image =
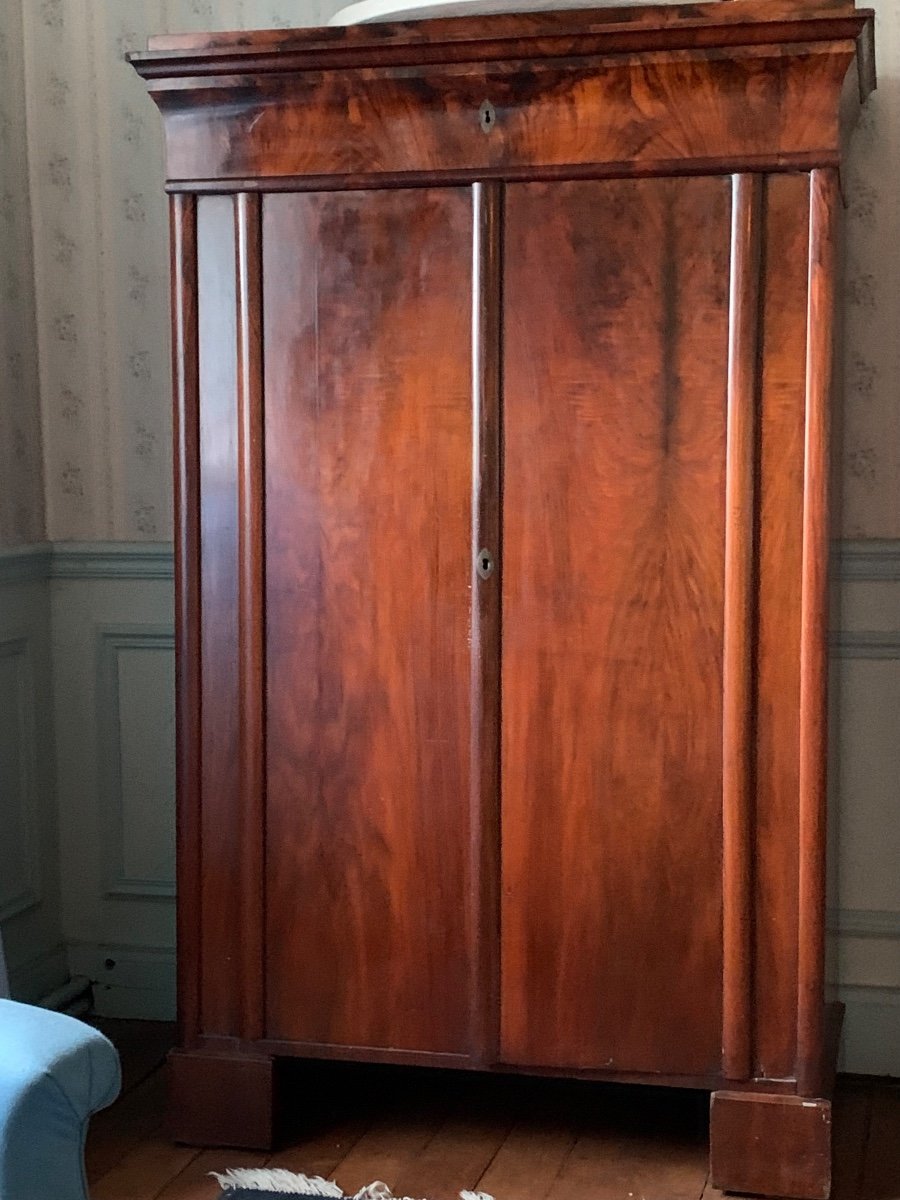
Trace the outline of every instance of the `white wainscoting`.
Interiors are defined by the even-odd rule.
[[[173,596],[171,550],[166,544],[59,544],[16,556],[0,555],[0,588],[5,599],[0,626],[0,712],[8,713],[13,693],[21,716],[0,728],[0,769],[13,780],[14,801],[0,812],[0,912],[20,991],[35,997],[58,985],[67,970],[92,980],[97,1010],[106,1015],[164,1018],[174,1014]],[[900,620],[900,542],[844,543],[837,565],[841,583],[837,627],[833,636],[830,960],[834,988],[847,1007],[843,1061],[846,1070],[900,1075]],[[55,842],[58,835],[62,908],[56,892]],[[51,639],[53,666],[52,706],[49,680]]]
[[[844,542],[839,559],[840,599],[832,642],[832,791],[829,816],[832,842],[831,949],[832,977],[846,1006],[843,1069],[866,1073],[900,1075],[900,541]]]
[[[0,552],[0,915],[13,995],[35,1002],[68,980],[68,967],[62,934],[58,874],[57,824],[54,790],[54,745],[52,715],[51,626],[47,578],[50,556],[47,546]]]
[[[63,922],[72,973],[86,975],[93,982],[96,1011],[102,1015],[164,1019],[174,1016],[175,927],[174,922],[174,663],[172,555],[168,544],[54,544],[50,583],[52,608]]]

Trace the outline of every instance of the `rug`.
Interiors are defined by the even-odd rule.
[[[308,1200],[411,1200],[406,1197],[396,1199],[385,1183],[376,1181],[359,1190],[354,1196],[347,1196],[336,1182],[330,1182],[320,1177],[292,1173],[285,1170],[263,1168],[230,1170],[224,1174],[213,1173],[218,1180],[225,1195],[222,1200],[275,1200],[286,1195],[304,1197]],[[486,1193],[463,1190],[459,1194],[461,1200],[494,1200]]]

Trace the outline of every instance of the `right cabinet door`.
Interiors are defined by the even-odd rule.
[[[722,656],[731,181],[729,177],[512,184],[506,192],[504,287],[504,452],[502,718],[502,1057],[507,1062],[642,1072],[703,1073],[718,1070],[721,1054],[722,960]]]

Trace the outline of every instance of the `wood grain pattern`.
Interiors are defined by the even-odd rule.
[[[796,1044],[797,913],[799,757],[799,649],[800,625],[798,590],[801,567],[807,295],[809,175],[770,176],[765,184],[762,301],[760,316],[761,368],[759,451],[757,586],[754,737],[753,1006],[754,1075],[766,1079],[794,1077]]]
[[[830,1100],[805,1101],[798,1097],[752,1095],[722,1091],[712,1094],[710,1133],[710,1179],[713,1186],[730,1192],[777,1197],[793,1197],[802,1200],[828,1200],[831,1188],[832,1105]]]
[[[479,64],[390,71],[377,68],[292,75],[224,76],[221,103],[211,102],[210,79],[176,79],[152,86],[166,119],[167,175],[174,182],[312,177],[339,187],[344,177],[426,178],[433,172],[460,172],[470,179],[521,172],[615,169],[674,172],[691,162],[692,169],[719,170],[762,161],[771,167],[837,162],[840,143],[837,98],[855,54],[855,41],[804,45],[751,46],[730,51],[680,51],[580,58],[566,65],[522,59],[487,66]],[[480,127],[479,108],[486,97],[493,103],[498,118],[489,136]]]
[[[246,32],[163,34],[150,39],[148,52],[129,54],[128,59],[147,80],[215,75],[373,66],[403,67],[423,63],[558,59],[587,54],[750,46],[766,42],[794,43],[861,39],[866,43],[859,49],[866,69],[863,81],[868,91],[874,87],[874,64],[869,53],[872,35],[872,10],[858,10],[844,0],[822,0],[813,7],[807,0],[733,0],[727,5],[712,3],[537,11],[529,13],[481,15],[477,17],[382,23],[364,26]]]
[[[200,1146],[227,1146],[248,1149],[264,1149],[272,1147],[276,1125],[275,1101],[276,1065],[271,1057],[241,1051],[217,1055],[176,1049],[170,1054],[168,1062],[168,1111],[169,1131],[174,1140]]]
[[[264,707],[265,695],[264,663],[265,625],[263,469],[264,414],[263,409],[262,348],[261,202],[258,195],[239,194],[235,200],[237,374],[238,601],[239,710],[241,817],[239,836],[241,858],[240,881],[241,958],[238,965],[241,1006],[240,1035],[250,1041],[263,1037],[265,960],[264,929],[265,727]]]
[[[199,401],[197,278],[197,211],[195,197],[179,196],[170,200],[170,241],[173,337],[173,445],[174,457],[176,660],[176,714],[177,866],[178,1018],[181,1045],[188,1045],[200,1031],[201,885],[201,812],[200,571]]]
[[[721,1053],[722,635],[729,216],[727,179],[509,186],[506,218],[503,711],[503,1056],[509,1062],[690,1073],[718,1069]]]
[[[472,732],[470,762],[471,798],[471,832],[470,871],[474,886],[471,957],[476,971],[471,1056],[485,1063],[496,1062],[499,1050],[500,797],[500,665],[502,554],[500,509],[501,489],[502,364],[501,323],[502,297],[502,185],[487,183],[473,187],[473,376],[472,611]],[[486,578],[479,577],[478,556],[486,551],[492,556],[493,572]]]
[[[810,184],[809,264],[803,514],[803,537],[800,612],[800,703],[799,812],[797,1078],[800,1094],[819,1095],[822,1089],[825,969],[827,680],[828,662],[829,462],[829,430],[832,381],[837,232],[836,225],[840,201],[838,178],[835,171],[813,171]]]
[[[238,749],[240,741],[240,684],[237,655],[239,598],[238,567],[238,494],[237,313],[234,203],[231,197],[204,197],[197,200],[199,309],[198,326],[200,407],[199,416],[201,591],[201,682],[200,743],[202,747],[201,886],[201,958],[200,973],[201,1027],[204,1033],[235,1036],[241,1028],[239,969],[242,951],[235,930],[242,932],[241,869],[244,861],[237,831],[242,828],[242,798]]]
[[[755,488],[759,370],[760,263],[763,178],[745,175],[733,178],[732,193],[726,463],[723,658],[723,1070],[728,1079],[746,1079],[751,1070],[752,906],[753,881],[752,828],[752,771],[754,639],[756,516]]]
[[[725,4],[529,14],[345,30],[180,37],[135,60],[164,114],[170,189],[239,193],[172,203],[177,416],[179,515],[179,750],[183,1047],[175,1059],[182,1136],[271,1138],[273,1058],[288,1055],[676,1084],[729,1089],[719,1183],[820,1187],[829,1138],[825,1106],[834,1039],[822,1019],[828,399],[834,329],[836,166],[855,95],[872,87],[871,16],[839,0],[734,0]],[[630,1148],[584,1127],[563,1164],[554,1141],[542,1170],[557,1195],[590,1195],[601,1155]],[[468,1176],[489,1149],[478,1128],[446,1130]],[[666,1178],[667,1195],[700,1190],[695,1148]],[[243,1110],[219,1103],[248,1077]],[[772,1139],[774,1163],[756,1151],[755,1136]],[[494,572],[477,572],[482,547],[493,555]],[[482,128],[485,99],[497,118]]]
[[[269,1036],[311,1043],[468,1053],[474,980],[466,906],[478,883],[471,878],[470,823],[472,512],[472,203],[468,191],[415,191],[268,197],[263,206],[265,314],[268,794],[267,1023]]]

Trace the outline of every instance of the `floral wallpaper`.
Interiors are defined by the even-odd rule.
[[[143,47],[151,32],[323,24],[339,4],[323,0],[85,0],[15,0],[24,13],[24,53],[28,86],[28,120],[42,395],[44,410],[47,523],[51,539],[159,540],[171,537],[167,203],[163,191],[162,125],[141,81],[124,61],[126,51]]]
[[[0,547],[42,541],[45,533],[41,434],[35,325],[35,307],[25,110],[25,81],[22,66],[21,7],[17,4],[0,3]]]
[[[123,61],[125,51],[142,46],[150,32],[323,24],[341,0],[7,0],[3,11],[16,8],[25,28],[7,20],[0,52],[0,143],[13,164],[0,183],[0,252],[5,290],[0,346],[5,365],[0,404],[4,478],[15,479],[0,509],[0,537],[15,541],[41,535],[40,444],[32,329],[32,279],[36,290],[48,536],[54,539],[167,539],[171,532],[167,239],[160,120],[140,81]],[[855,537],[900,537],[900,193],[891,176],[900,157],[900,0],[877,0],[879,89],[866,107],[845,174],[848,246],[845,281],[843,533]],[[27,92],[27,157],[21,106],[23,48]],[[28,262],[29,189],[35,268]]]
[[[844,301],[843,507],[842,532],[847,537],[900,538],[900,192],[895,179],[900,159],[900,3],[896,0],[875,0],[878,86],[865,107],[851,142],[848,160],[843,173],[846,243],[843,295]]]

